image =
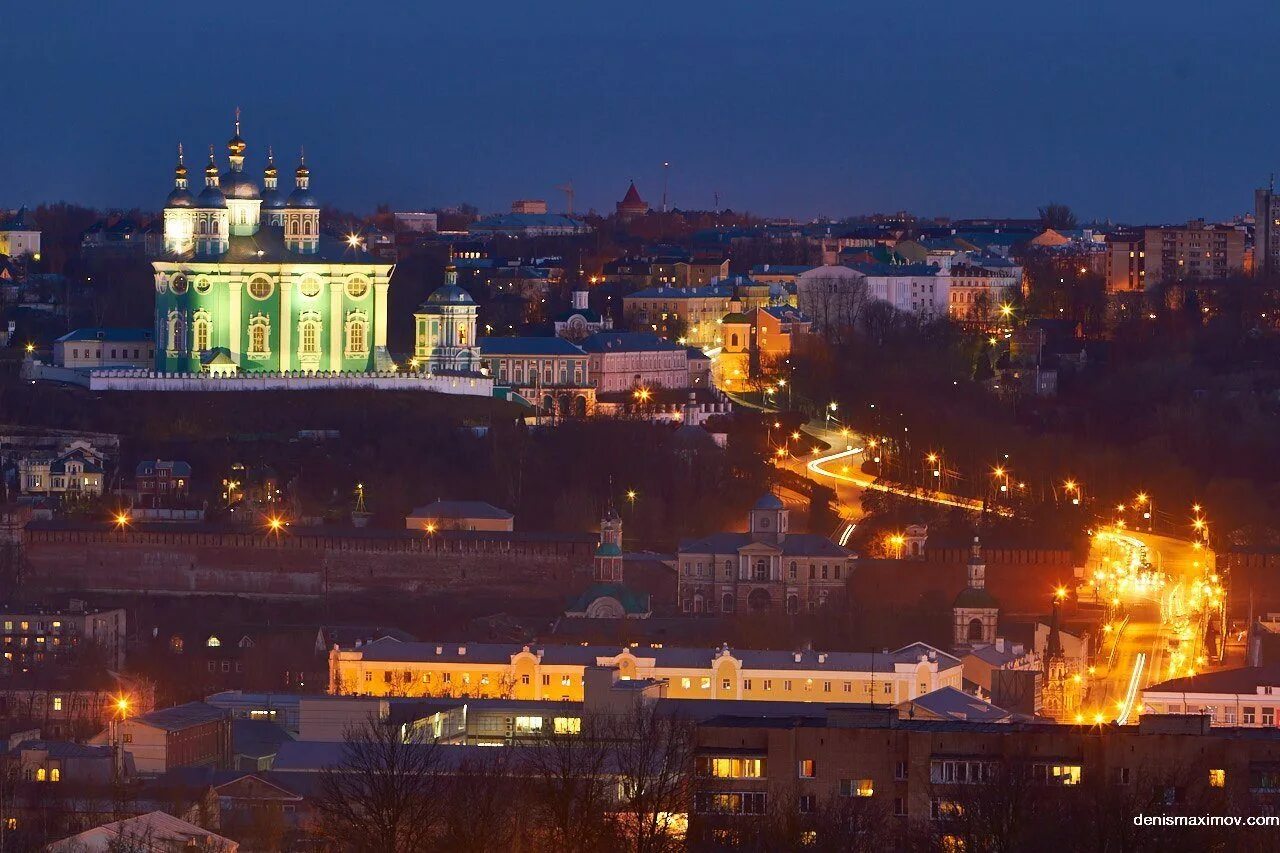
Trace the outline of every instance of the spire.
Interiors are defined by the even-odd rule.
[[[238,106],[235,111],[234,130],[234,136],[227,142],[229,154],[230,166],[233,171],[240,171],[243,165],[245,152],[247,145],[241,136],[240,123],[240,110]]]
[[[309,170],[305,163],[305,148],[300,148],[300,158],[299,165],[295,172],[296,187],[303,190],[308,189],[309,181]]]
[[[1061,642],[1059,621],[1060,615],[1060,600],[1055,596],[1052,605],[1049,633],[1046,646],[1046,660],[1062,655],[1063,651]]]
[[[205,181],[206,187],[219,187],[219,175],[217,166],[215,160],[214,147],[211,143],[209,147],[209,162],[205,169]]]
[[[275,190],[277,187],[278,171],[274,162],[273,148],[268,145],[267,164],[264,170],[264,188],[268,190]]]
[[[174,173],[176,189],[187,189],[187,170],[184,163],[184,157],[183,144],[179,142],[177,148],[177,162]]]

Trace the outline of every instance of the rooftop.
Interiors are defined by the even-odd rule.
[[[117,327],[84,327],[72,331],[57,339],[56,342],[63,343],[87,341],[116,342],[135,342],[153,339],[153,330],[141,328]]]
[[[517,336],[515,337],[479,337],[478,343],[482,356],[514,355],[519,356],[583,356],[583,350],[563,338],[556,336]]]
[[[608,331],[593,333],[582,342],[581,349],[587,353],[673,351],[683,349],[680,344],[667,340],[651,332],[619,332]]]
[[[191,702],[185,704],[154,711],[131,718],[132,721],[168,731],[178,731],[195,726],[227,718],[227,711],[214,707],[203,702]]]
[[[470,518],[482,518],[500,520],[507,520],[515,518],[512,513],[482,501],[438,500],[430,504],[413,509],[409,516],[417,517],[459,519]]]

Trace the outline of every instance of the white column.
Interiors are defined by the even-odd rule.
[[[243,287],[243,282],[228,282],[228,289],[228,347],[233,361],[240,365],[240,355],[242,351],[241,326],[241,294]]]
[[[331,277],[329,282],[330,298],[330,369],[336,371],[340,370],[342,366],[343,346],[342,337],[345,325],[345,318],[342,314],[342,291],[345,284]]]
[[[292,354],[291,335],[293,325],[291,317],[291,292],[294,284],[282,275],[279,284],[279,307],[281,328],[280,333],[280,370],[285,371],[290,370]]]
[[[389,282],[378,280],[373,285],[374,292],[373,341],[373,347],[385,347],[387,335],[387,298]]]

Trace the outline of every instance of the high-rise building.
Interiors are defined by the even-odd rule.
[[[1194,220],[1183,226],[1168,226],[1144,229],[1146,279],[1154,285],[1165,281],[1210,279],[1223,278],[1245,268],[1245,232],[1229,225],[1207,224],[1202,220]]]
[[[1256,272],[1269,275],[1280,271],[1280,195],[1275,192],[1273,179],[1266,188],[1260,188],[1255,191],[1255,242],[1254,255]]]

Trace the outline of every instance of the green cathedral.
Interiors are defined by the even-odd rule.
[[[369,254],[357,238],[344,239],[321,233],[320,208],[310,189],[310,174],[303,157],[295,172],[295,187],[286,197],[277,189],[278,175],[273,156],[268,152],[261,187],[244,172],[246,146],[237,116],[234,135],[228,142],[228,167],[220,173],[212,146],[200,193],[190,191],[181,147],[164,213],[164,254],[154,262],[156,371],[167,373],[339,372],[354,373],[393,369],[387,350],[387,297],[392,266]]]

